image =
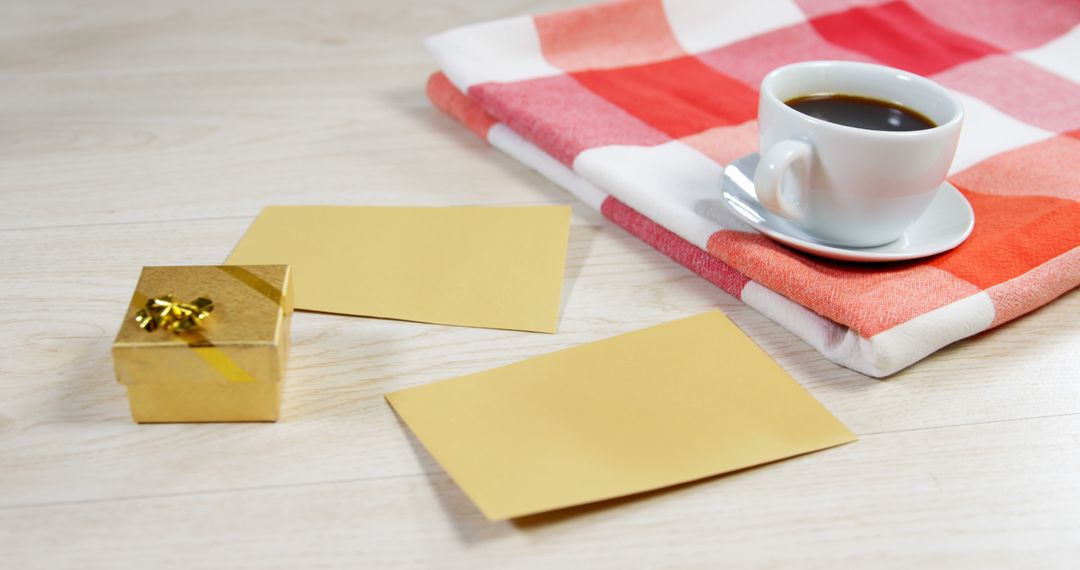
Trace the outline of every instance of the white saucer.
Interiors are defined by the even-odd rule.
[[[753,184],[754,173],[759,159],[757,152],[736,160],[725,168],[722,191],[724,204],[737,216],[758,231],[775,240],[796,249],[824,257],[846,261],[883,262],[922,258],[952,249],[964,241],[970,234],[974,226],[974,213],[966,198],[952,185],[946,181],[938,188],[936,197],[926,211],[911,226],[905,234],[894,242],[870,248],[852,248],[822,243],[785,218],[775,215],[758,202]]]

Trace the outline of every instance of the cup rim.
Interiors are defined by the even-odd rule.
[[[871,63],[837,60],[812,60],[784,65],[769,72],[763,79],[760,86],[762,96],[791,116],[795,116],[817,127],[835,130],[842,133],[858,133],[865,136],[892,138],[905,138],[934,136],[944,130],[955,128],[962,120],[965,114],[963,106],[957,97],[939,84],[923,76],[893,67]],[[957,111],[948,120],[928,129],[908,131],[889,131],[859,128],[823,120],[803,113],[791,107],[777,97],[771,85],[778,77],[795,69],[809,67],[813,68],[840,67],[862,69],[875,72],[888,72],[920,85],[942,96],[953,104]]]

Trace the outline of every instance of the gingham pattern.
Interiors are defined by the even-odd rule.
[[[847,0],[629,0],[533,17],[524,16],[452,30],[427,40],[444,73],[433,76],[427,89],[433,102],[499,148],[554,180],[627,230],[799,335],[831,360],[872,376],[887,376],[950,343],[1023,315],[1080,284],[1080,5],[1078,0],[914,0],[885,2]],[[924,74],[956,92],[966,108],[966,121],[950,179],[974,206],[977,227],[958,249],[925,260],[872,266],[824,260],[792,251],[750,230],[723,209],[716,192],[724,164],[756,149],[756,89],[765,74],[779,65],[818,58],[876,62]]]

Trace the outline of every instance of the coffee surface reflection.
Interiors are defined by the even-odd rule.
[[[930,119],[915,111],[891,102],[853,95],[835,94],[814,94],[791,99],[785,102],[789,106],[811,117],[838,124],[863,129],[883,131],[913,131],[929,129],[936,126]]]

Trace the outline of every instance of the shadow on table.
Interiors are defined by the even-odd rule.
[[[763,464],[644,492],[512,519],[508,521],[489,521],[431,456],[399,416],[394,415],[399,427],[406,433],[406,437],[447,517],[464,543],[469,544],[478,543],[513,535],[515,531],[529,533],[544,531],[572,521],[578,522],[587,517],[643,504],[665,494],[674,494],[698,485],[720,484],[721,480],[739,476],[749,471],[794,458],[786,458]]]
[[[571,520],[643,504],[663,495],[673,495],[693,487],[715,484],[722,484],[726,480],[745,475],[754,470],[766,469],[771,465],[816,453],[823,450],[818,450],[778,459],[764,463],[681,483],[670,485],[657,489],[605,500],[517,518],[511,522],[522,531],[538,531]]]
[[[462,542],[469,544],[480,543],[508,536],[513,534],[513,527],[505,521],[491,522],[486,518],[427,451],[395,411],[395,419],[404,433],[426,476],[433,492]]]
[[[592,225],[586,226],[571,225],[569,231],[569,240],[564,272],[564,281],[558,313],[560,324],[565,313],[565,309],[569,305],[569,301],[575,290],[575,285],[586,263],[598,230],[602,232]]]

